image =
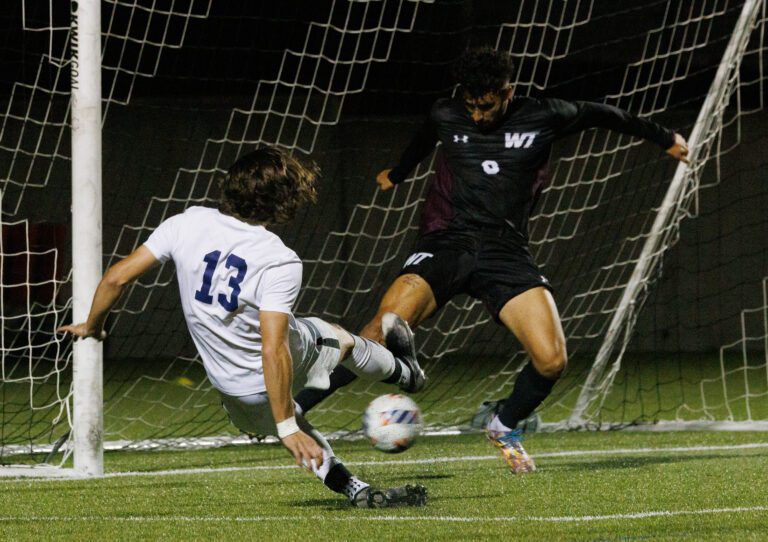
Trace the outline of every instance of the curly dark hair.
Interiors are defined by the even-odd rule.
[[[219,207],[222,213],[234,216],[249,222],[267,225],[284,223],[292,220],[300,207],[307,202],[315,203],[317,199],[315,183],[320,171],[318,166],[312,161],[303,162],[289,155],[284,151],[274,146],[266,146],[239,158],[230,168],[227,174],[220,182],[221,193]]]
[[[514,64],[508,54],[488,47],[466,49],[455,63],[453,69],[454,80],[472,97],[479,98],[490,92],[499,92],[512,80],[514,73]]]

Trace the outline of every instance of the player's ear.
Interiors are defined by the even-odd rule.
[[[511,100],[514,94],[514,90],[515,90],[513,85],[510,85],[505,88],[503,95],[504,100]]]

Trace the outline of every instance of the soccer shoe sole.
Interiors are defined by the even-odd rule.
[[[421,485],[410,485],[383,490],[368,488],[365,500],[356,501],[356,506],[363,508],[379,508],[402,507],[418,507],[425,506],[427,502],[427,491],[425,487]]]
[[[407,385],[401,386],[401,390],[411,393],[419,392],[426,386],[427,378],[424,372],[418,363],[414,335],[410,327],[401,317],[394,313],[388,312],[382,316],[381,326],[387,349],[408,365],[411,372],[411,377]]]

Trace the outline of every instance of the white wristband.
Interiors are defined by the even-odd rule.
[[[278,438],[283,439],[291,435],[300,431],[300,429],[297,424],[295,416],[276,423]]]

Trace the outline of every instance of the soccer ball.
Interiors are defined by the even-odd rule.
[[[409,397],[397,394],[387,394],[374,399],[367,408],[363,417],[363,430],[365,435],[376,449],[389,453],[398,453],[407,450],[421,433],[423,426],[421,411],[416,403]]]

